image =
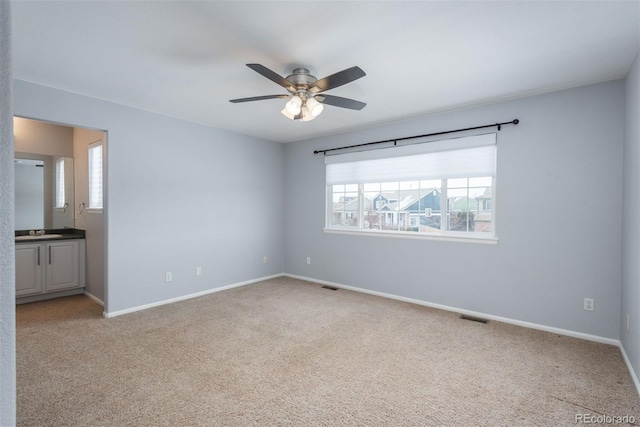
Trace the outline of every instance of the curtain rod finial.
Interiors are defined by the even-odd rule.
[[[519,119],[514,119],[512,123],[515,125],[517,125],[519,123]]]

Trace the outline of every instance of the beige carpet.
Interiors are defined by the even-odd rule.
[[[640,425],[640,402],[619,350],[615,347],[494,322],[483,324],[462,320],[452,313],[343,290],[331,291],[314,284],[288,278],[280,278],[110,319],[101,318],[102,308],[83,296],[17,306],[18,422],[20,426],[235,426],[546,426],[575,425],[576,414],[634,416]]]

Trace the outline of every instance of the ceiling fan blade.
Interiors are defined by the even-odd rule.
[[[271,80],[281,86],[291,91],[295,91],[294,85],[283,77],[271,70],[264,66],[260,64],[246,64],[247,66],[263,76]]]
[[[318,101],[324,104],[348,109],[359,110],[363,109],[366,105],[366,103],[347,98],[330,95],[326,95],[322,94],[315,97]]]
[[[229,102],[236,103],[247,102],[263,100],[271,99],[284,98],[289,98],[290,95],[286,95],[282,94],[283,95],[270,95],[253,97],[236,99],[229,100]]]
[[[319,80],[314,83],[310,88],[311,93],[316,93],[326,91],[338,87],[356,80],[366,75],[364,71],[357,66],[354,66]]]

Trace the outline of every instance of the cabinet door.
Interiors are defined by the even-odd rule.
[[[79,277],[79,268],[78,264],[79,256],[79,252],[78,241],[66,240],[68,241],[56,241],[45,244],[47,264],[46,265],[46,291],[53,291],[74,288],[80,286]]]
[[[16,276],[16,297],[38,294],[42,292],[42,272],[41,265],[44,261],[43,245],[39,244],[20,244],[15,246]]]

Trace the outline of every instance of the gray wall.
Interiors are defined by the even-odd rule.
[[[108,131],[106,216],[108,249],[106,311],[113,312],[280,273],[284,270],[283,217],[284,194],[282,145],[236,134],[14,79],[14,114],[71,125]],[[173,272],[173,281],[165,284],[165,272]],[[196,266],[203,267],[203,276],[195,277]],[[269,264],[263,264],[263,255],[269,256]]]
[[[15,265],[14,242],[14,215],[13,134],[11,44],[10,6],[9,1],[0,1],[0,95],[0,154],[0,222],[0,407],[0,426],[15,426],[16,418],[15,317]]]
[[[289,273],[454,307],[618,340],[620,323],[622,138],[624,91],[623,81],[615,81],[497,104],[411,120],[286,146],[285,271]],[[325,168],[321,155],[312,155],[313,150],[505,121],[516,118],[522,120],[518,126],[506,126],[498,135],[497,215],[498,245],[331,234],[323,233],[325,205]],[[595,298],[595,312],[583,311],[584,297]],[[312,257],[312,265],[306,265],[306,256]]]
[[[638,220],[640,212],[640,101],[640,54],[637,54],[634,62],[626,78],[625,95],[624,170],[624,197],[622,206],[623,216],[623,262],[622,279],[621,342],[636,374],[640,373],[640,224]],[[626,329],[626,316],[628,312],[630,320],[630,330]]]

